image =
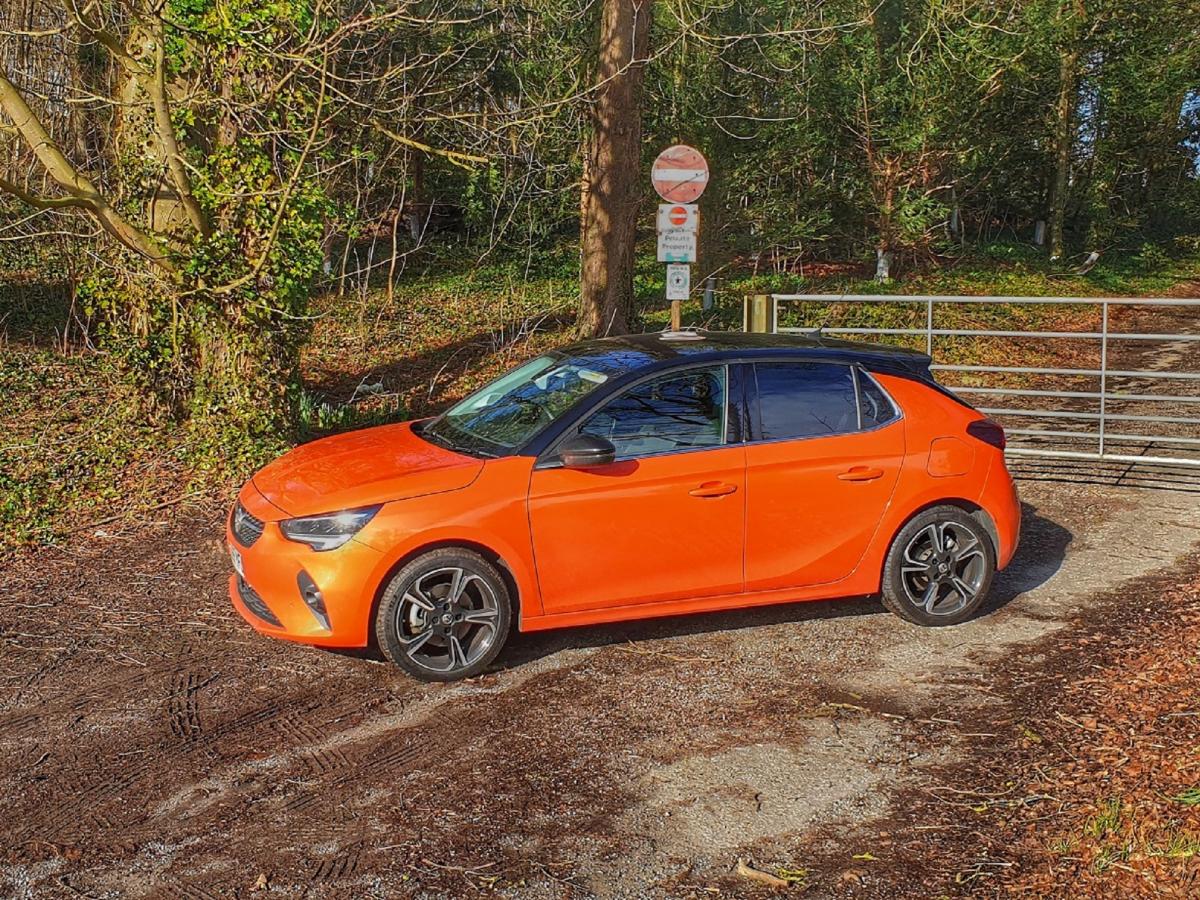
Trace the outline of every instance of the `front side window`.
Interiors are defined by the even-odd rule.
[[[665,375],[639,384],[615,398],[587,419],[580,428],[580,432],[608,439],[616,448],[618,458],[629,458],[667,452],[717,446],[723,443],[727,396],[725,366],[718,366]]]
[[[766,440],[782,440],[834,435],[857,431],[859,427],[858,406],[853,372],[848,365],[812,362],[789,362],[785,363],[759,363],[754,366],[761,428],[760,438]]]

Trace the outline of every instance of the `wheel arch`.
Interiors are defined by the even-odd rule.
[[[945,497],[932,500],[912,510],[895,528],[889,539],[887,549],[883,556],[880,570],[881,574],[893,547],[897,537],[912,520],[928,510],[941,506],[950,506],[959,508],[978,521],[990,540],[995,558],[999,557],[1000,543],[998,530],[994,520],[984,507],[973,501],[959,497]]]
[[[391,564],[379,580],[374,591],[368,619],[368,645],[378,647],[378,638],[375,628],[376,618],[384,593],[394,577],[407,565],[424,554],[441,549],[460,549],[475,552],[496,567],[509,593],[513,626],[519,623],[521,604],[521,593],[511,567],[504,557],[492,548],[475,540],[464,538],[444,538],[413,547]]]

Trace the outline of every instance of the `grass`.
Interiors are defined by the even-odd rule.
[[[1066,856],[1075,853],[1077,849],[1077,842],[1072,838],[1068,836],[1052,839],[1047,846],[1047,852],[1056,856]]]
[[[335,405],[362,399],[364,387],[383,397],[393,397],[399,407],[415,415],[425,414],[462,395],[518,360],[568,339],[576,294],[575,269],[564,259],[550,261],[540,273],[530,273],[518,262],[480,265],[465,257],[442,264],[451,268],[407,275],[389,298],[383,290],[352,297],[324,296],[314,303],[317,318],[312,340],[304,353],[303,366],[308,389],[323,402]]]
[[[1093,861],[1092,869],[1097,874],[1101,874],[1114,866],[1125,863],[1130,857],[1133,851],[1129,845],[1102,848]]]
[[[1147,855],[1175,860],[1189,859],[1200,857],[1200,835],[1195,832],[1183,829],[1170,831],[1164,843],[1150,846],[1147,850]]]
[[[1139,824],[1126,810],[1120,798],[1114,797],[1101,803],[1099,810],[1084,821],[1082,846],[1093,848],[1092,871],[1098,874],[1136,858],[1176,860],[1186,860],[1200,856],[1200,834],[1171,822],[1167,827],[1152,827],[1145,823]],[[1069,837],[1060,837],[1048,847],[1049,852],[1062,856],[1075,852],[1077,845],[1075,840]]]
[[[138,415],[136,402],[102,355],[62,340],[61,331],[69,318],[60,287],[0,274],[0,494],[0,550],[60,539],[86,528],[134,520],[149,510],[228,489],[247,475],[247,465],[191,443],[182,430],[148,424]],[[458,251],[429,259],[424,270],[410,266],[390,293],[377,289],[315,298],[313,337],[303,353],[302,423],[307,437],[433,413],[521,360],[570,340],[578,286],[575,247],[566,245],[535,257],[484,261]],[[903,276],[887,286],[877,285],[859,265],[809,266],[804,276],[731,270],[719,281],[715,308],[704,311],[698,298],[683,305],[685,324],[721,329],[741,329],[743,295],[768,291],[828,293],[1161,294],[1185,278],[1200,278],[1200,252],[1172,257],[1152,250],[1103,260],[1087,276],[1064,275],[1030,248],[994,243],[941,268]],[[835,321],[901,327],[923,324],[923,312],[892,307],[834,307],[792,308],[788,321],[812,325]],[[635,288],[644,330],[660,330],[668,324],[669,308],[663,298],[664,267],[643,252],[637,262]],[[977,324],[1071,327],[1072,310],[1054,305],[1026,308],[975,306],[969,312]],[[941,349],[963,357],[1014,352],[1000,341],[986,348],[965,340]]]
[[[1189,789],[1174,797],[1175,802],[1179,803],[1185,806],[1192,807],[1200,806],[1200,784]]]
[[[1095,840],[1100,840],[1117,831],[1122,823],[1122,804],[1120,798],[1112,798],[1103,803],[1099,811],[1086,821],[1084,828],[1085,836]]]

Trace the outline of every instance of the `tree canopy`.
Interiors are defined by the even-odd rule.
[[[192,421],[232,419],[261,432],[287,427],[311,292],[391,284],[413,253],[440,241],[463,242],[480,255],[537,252],[583,235],[584,298],[619,305],[637,232],[607,226],[614,209],[648,224],[653,204],[644,173],[657,150],[681,140],[698,145],[710,158],[715,177],[703,200],[705,271],[738,260],[779,267],[803,258],[878,258],[880,272],[936,256],[963,242],[1007,234],[1033,241],[1048,224],[1050,254],[1064,254],[1194,235],[1200,215],[1200,6],[1188,0],[834,0],[802,5],[778,0],[622,0],[468,3],[440,0],[13,0],[0,13],[0,252],[9,265],[30,259],[66,272],[105,341],[158,410]],[[620,175],[619,201],[594,207],[596,188]],[[589,263],[620,247],[627,256],[589,271]]]

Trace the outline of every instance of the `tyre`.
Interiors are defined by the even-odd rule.
[[[444,548],[427,552],[405,565],[386,586],[375,618],[375,635],[386,658],[419,680],[435,682],[453,681],[478,675],[496,658],[507,638],[511,622],[511,599],[503,578],[493,565],[477,553],[464,549]]]
[[[907,523],[895,537],[886,560],[882,578],[882,601],[889,610],[907,621],[924,626],[952,625],[963,622],[975,613],[987,596],[996,568],[995,551],[990,537],[978,521],[959,507],[939,506],[920,513]]]

